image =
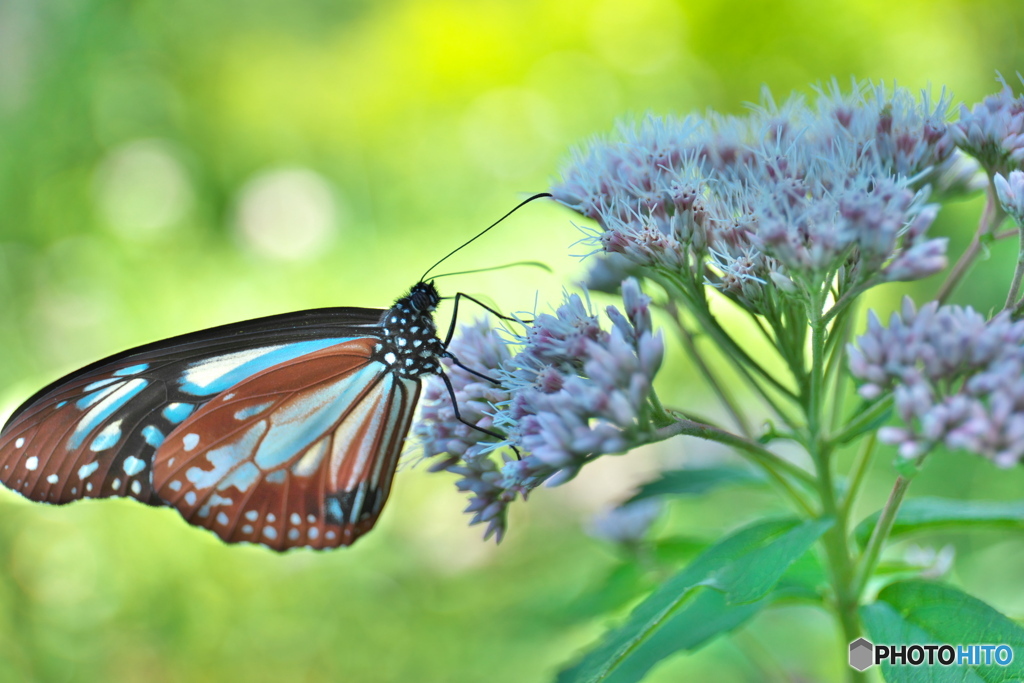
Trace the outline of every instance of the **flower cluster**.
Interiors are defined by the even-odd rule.
[[[556,200],[599,223],[588,239],[597,252],[622,255],[638,268],[669,273],[700,288],[707,282],[758,314],[773,309],[776,296],[818,297],[837,280],[841,289],[927,277],[946,266],[945,240],[926,237],[938,208],[925,202],[929,191],[924,180],[962,173],[945,117],[947,98],[933,105],[925,94],[918,103],[906,90],[860,87],[844,97],[836,86],[821,95],[814,110],[797,98],[777,107],[767,96],[765,104],[745,118],[710,115],[680,119],[648,117],[637,126],[621,126],[615,139],[594,142],[576,154],[552,192]]]
[[[1024,96],[1015,97],[1011,88],[1003,80],[1003,87],[999,93],[990,96],[970,110],[962,104],[960,120],[952,127],[951,131],[956,143],[961,149],[975,157],[990,174],[1000,173],[1004,175],[1015,169],[1024,169]]]
[[[458,421],[446,386],[440,378],[430,378],[425,389],[421,417],[414,429],[427,457],[441,457],[430,469],[452,472],[460,477],[457,487],[472,494],[468,512],[476,513],[471,523],[488,522],[487,536],[501,537],[505,529],[507,505],[544,482],[555,484],[570,480],[586,462],[601,454],[620,453],[642,441],[648,427],[646,420],[654,376],[661,362],[664,347],[660,336],[652,331],[649,298],[642,294],[635,279],[622,283],[624,313],[610,305],[606,311],[612,328],[605,331],[578,295],[572,295],[552,314],[540,314],[522,333],[507,341],[482,323],[463,328],[449,349],[460,364],[500,381],[495,384],[448,361],[448,372],[462,419],[478,428],[503,431],[508,437],[502,442]],[[499,463],[492,452],[503,445],[514,449],[515,456],[504,450]]]
[[[904,88],[894,88],[890,94],[882,83],[874,86],[854,84],[850,94],[844,94],[834,81],[823,91],[817,103],[818,117],[808,122],[815,130],[812,137],[826,144],[831,140],[848,136],[862,153],[873,157],[888,173],[919,181],[934,178],[954,162],[955,146],[946,121],[950,100],[943,91],[933,107],[928,92],[923,92],[920,103]]]
[[[878,435],[883,441],[899,445],[899,453],[906,458],[918,458],[940,442],[951,449],[964,449],[982,455],[1005,467],[1018,463],[1024,454],[1024,322],[1014,322],[1005,312],[989,321],[970,308],[942,306],[933,301],[917,311],[910,299],[905,299],[900,313],[894,313],[887,328],[871,313],[867,332],[849,347],[851,373],[865,383],[859,388],[862,396],[871,400],[891,391],[903,426],[882,428]]]

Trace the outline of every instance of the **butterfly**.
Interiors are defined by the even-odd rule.
[[[0,433],[0,483],[32,500],[59,505],[85,498],[129,497],[150,505],[174,507],[188,523],[214,531],[223,541],[260,543],[278,552],[297,547],[324,549],[351,544],[373,527],[385,505],[425,375],[439,375],[449,388],[457,418],[461,420],[450,382],[442,370],[441,358],[459,362],[447,349],[454,330],[455,316],[444,342],[438,337],[433,315],[441,299],[433,282],[424,280],[436,264],[389,309],[342,307],[301,311],[220,326],[130,349],[77,370],[40,390],[16,409]],[[455,312],[462,297],[488,308],[471,296],[455,294]],[[501,434],[465,423],[500,440]]]

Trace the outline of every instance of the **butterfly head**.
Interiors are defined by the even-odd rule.
[[[406,303],[412,308],[414,312],[422,314],[431,314],[436,308],[440,301],[440,297],[432,281],[428,282],[422,281],[413,286],[409,294],[400,299],[398,303]]]

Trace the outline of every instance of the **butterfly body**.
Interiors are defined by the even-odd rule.
[[[127,496],[148,504],[174,506],[189,523],[211,529],[227,542],[258,542],[277,550],[299,547],[326,548],[350,544],[374,525],[385,502],[419,394],[421,376],[441,372],[440,359],[447,354],[432,317],[440,298],[432,283],[420,282],[389,309],[337,308],[304,311],[223,326],[139,347],[94,363],[45,387],[16,410],[0,434],[0,482],[31,499],[59,505],[83,498]]]

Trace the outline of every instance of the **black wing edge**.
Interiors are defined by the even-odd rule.
[[[223,342],[252,335],[260,336],[263,343],[306,340],[333,336],[338,334],[359,333],[357,328],[379,326],[388,309],[349,307],[329,307],[291,312],[230,323],[159,340],[125,350],[89,364],[57,379],[39,390],[21,404],[8,418],[0,433],[6,430],[22,412],[59,386],[95,371],[139,355],[174,349],[186,350],[190,346],[203,347],[215,342]]]

